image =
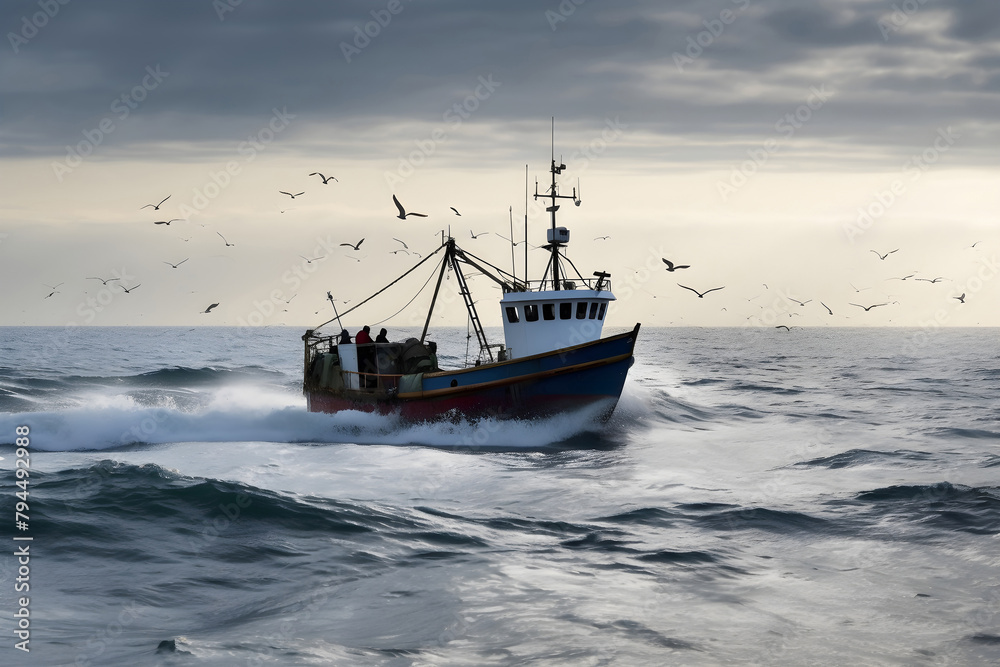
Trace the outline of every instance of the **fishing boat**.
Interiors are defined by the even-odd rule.
[[[555,222],[560,200],[571,199],[577,207],[582,203],[575,187],[570,195],[559,195],[557,178],[567,167],[556,162],[553,151],[550,189],[540,194],[536,184],[534,199],[547,199],[551,223],[544,248],[550,255],[541,280],[527,280],[527,217],[525,213],[525,278],[504,270],[462,249],[451,235],[443,233],[441,245],[393,282],[342,314],[337,311],[335,298],[327,292],[336,317],[304,333],[304,391],[309,411],[329,413],[352,409],[396,415],[408,420],[430,420],[465,416],[528,417],[549,415],[595,404],[599,418],[608,419],[620,398],[641,324],[624,333],[601,338],[609,304],[614,301],[609,273],[599,271],[585,279],[564,252],[569,243],[570,231]],[[434,292],[421,335],[401,342],[351,343],[341,319],[435,257],[440,263]],[[460,368],[439,368],[436,342],[426,336],[446,271],[453,273],[480,348],[478,356]],[[503,327],[504,343],[489,343],[466,280],[465,267],[470,267],[497,283],[503,292],[499,304]],[[324,333],[322,328],[336,321],[339,334]]]

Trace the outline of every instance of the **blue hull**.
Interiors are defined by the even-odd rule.
[[[633,362],[633,351],[639,328],[637,324],[633,331],[587,343],[529,357],[452,371],[440,371],[423,375],[418,389],[380,396],[361,391],[306,391],[310,411],[334,412],[344,409],[356,409],[395,412],[408,419],[434,419],[456,412],[468,416],[529,417],[556,413],[596,403],[604,404],[603,417],[609,417],[619,398],[629,369]]]

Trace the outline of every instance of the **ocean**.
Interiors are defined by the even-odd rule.
[[[388,417],[351,412],[323,415],[306,413],[301,392],[302,329],[278,328],[0,328],[0,501],[5,548],[0,557],[0,665],[47,665],[983,665],[1000,663],[1000,334],[997,329],[643,328],[621,402],[609,423],[599,423],[586,411],[532,421],[462,420],[409,424]],[[436,334],[442,367],[464,362],[467,331],[455,328]],[[27,448],[14,447],[20,426],[29,427]]]

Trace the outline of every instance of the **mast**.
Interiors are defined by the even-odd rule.
[[[544,247],[550,251],[554,289],[558,291],[562,288],[560,276],[559,249],[564,245],[564,239],[568,242],[568,232],[564,235],[557,232],[556,213],[560,208],[556,201],[558,199],[572,199],[578,207],[581,202],[574,187],[572,195],[558,195],[556,176],[566,169],[566,165],[560,161],[557,166],[554,156],[554,116],[552,122],[552,150],[550,171],[551,175],[551,186],[548,194],[540,194],[537,190],[537,182],[534,196],[536,200],[540,198],[551,198],[551,204],[545,210],[550,213],[551,225],[548,235],[548,244]]]

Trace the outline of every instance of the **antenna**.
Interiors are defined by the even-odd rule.
[[[524,251],[524,270],[525,290],[528,291],[528,244],[527,240],[528,236],[528,166],[526,163],[525,168],[525,197],[524,220],[524,240],[525,244]],[[537,191],[537,178],[536,180],[536,193]]]
[[[514,284],[516,287],[516,278],[515,255],[514,246],[512,243],[511,248],[512,270],[512,274],[514,277]],[[509,213],[510,237],[513,240],[513,231],[512,210],[512,206],[509,206]]]

